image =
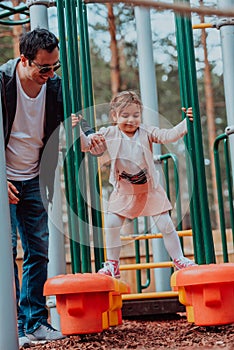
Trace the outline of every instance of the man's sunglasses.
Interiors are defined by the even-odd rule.
[[[34,61],[30,61],[30,63],[32,62],[39,70],[39,74],[45,74],[51,71],[51,70],[55,71],[59,69],[61,66],[61,64],[59,60],[54,64],[52,65],[40,65]]]

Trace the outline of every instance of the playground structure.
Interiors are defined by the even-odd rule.
[[[95,272],[99,269],[104,258],[101,204],[95,193],[101,191],[97,159],[88,156],[89,177],[96,180],[95,186],[90,188],[90,201],[95,204],[91,210],[92,234],[94,245],[95,271],[91,268],[91,246],[86,237],[90,237],[90,229],[87,203],[82,194],[87,192],[87,175],[84,168],[80,167],[84,157],[79,151],[79,135],[74,135],[74,144],[69,121],[70,114],[81,110],[90,111],[94,103],[91,68],[90,64],[87,13],[87,4],[78,0],[76,8],[71,0],[57,1],[58,26],[60,43],[60,54],[62,65],[62,71],[66,137],[67,149],[64,155],[66,192],[69,204],[68,211],[70,234],[70,242],[73,273],[84,273]],[[175,14],[178,55],[181,102],[184,106],[192,106],[195,114],[194,127],[189,126],[189,131],[186,142],[191,162],[187,160],[187,170],[188,184],[198,184],[194,188],[189,187],[191,199],[190,210],[192,230],[183,232],[182,226],[178,227],[181,236],[192,234],[195,260],[199,264],[208,264],[215,263],[216,259],[209,213],[202,144],[201,127],[199,115],[199,105],[196,82],[196,75],[191,18]],[[138,234],[138,223],[135,219],[134,226],[134,234],[123,239],[134,239],[136,248],[136,264],[121,266],[121,270],[136,270],[137,286],[138,294],[123,294],[125,308],[132,303],[141,302],[148,300],[151,305],[159,300],[168,305],[172,303],[174,308],[178,307],[178,293],[173,291],[157,291],[153,293],[141,293],[150,282],[150,269],[154,268],[162,271],[166,267],[172,267],[172,262],[150,262],[147,254],[146,262],[142,263],[139,241],[143,239],[146,243],[146,252],[149,247],[149,240],[154,238],[159,241],[160,233],[150,234],[146,228],[144,236]],[[140,82],[143,104],[152,109],[157,110],[156,86],[152,74],[154,67],[150,42],[150,15],[148,9],[136,7],[135,11],[136,23],[139,38],[138,45]],[[229,257],[226,239],[226,232],[218,148],[220,142],[224,142],[229,193],[230,215],[232,226],[232,233],[234,237],[232,185],[232,166],[229,154],[229,136],[233,132],[227,130],[225,134],[218,136],[214,146],[217,174],[217,182],[219,186],[219,206],[224,262],[229,262]],[[27,6],[12,10],[8,8],[2,16],[8,17],[12,13],[18,12],[30,15],[32,29],[37,26],[48,27],[47,7],[53,4],[49,1],[28,1]],[[0,329],[4,331],[1,337],[1,348],[16,349],[16,337],[9,346],[9,337],[5,331],[4,325],[11,322],[15,324],[15,310],[9,310],[9,304],[5,300],[14,299],[13,292],[9,295],[13,279],[9,281],[12,272],[8,271],[8,280],[10,285],[2,301],[7,309],[4,314],[10,311],[12,317],[6,322],[6,317],[0,321]],[[230,84],[230,77],[233,71],[231,67],[223,81],[226,81],[227,113],[230,117],[229,124],[234,124],[233,115],[233,102],[229,96],[234,89]],[[9,216],[4,207],[2,219],[4,231],[10,233],[10,224],[5,222]],[[0,244],[4,251],[3,258],[8,263],[8,270],[11,266],[10,257],[6,256],[7,250],[3,247],[7,244],[10,248],[10,241]],[[167,164],[171,159],[176,164],[176,159],[171,155],[162,155],[160,159],[167,169]],[[233,33],[233,23],[229,21],[219,28],[225,38],[225,30],[229,29]],[[95,113],[87,113],[85,117],[91,125],[95,125]],[[178,220],[180,226],[180,207],[179,187],[176,187],[177,199]],[[143,285],[141,271],[146,269],[148,281]],[[7,203],[7,197],[2,187],[4,202]],[[228,53],[224,54],[225,47],[222,49],[227,62]],[[140,37],[149,38],[149,42],[140,39]],[[229,43],[230,53],[234,47]],[[230,0],[228,6],[234,5]],[[66,27],[65,22],[71,24]],[[74,178],[76,188],[74,192]],[[5,183],[3,178],[0,183]],[[79,33],[79,44],[77,39]]]
[[[198,268],[192,269],[186,269],[175,272],[172,276],[172,286],[177,287],[179,291],[180,302],[186,306],[187,316],[188,321],[196,324],[202,326],[216,325],[234,323],[233,308],[229,303],[234,299],[230,296],[233,294],[234,286],[234,266],[233,262],[228,264],[212,264],[199,266]]]

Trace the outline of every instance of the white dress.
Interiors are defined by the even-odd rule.
[[[151,178],[147,169],[147,164],[145,160],[143,151],[139,137],[139,132],[137,131],[134,136],[135,137],[130,138],[123,133],[121,133],[123,139],[120,146],[116,162],[116,169],[118,176],[118,183],[117,190],[113,191],[109,198],[108,207],[108,211],[130,219],[140,216],[154,216],[172,209],[171,205],[164,190],[160,184],[155,188],[153,187]]]

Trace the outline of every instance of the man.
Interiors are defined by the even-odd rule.
[[[19,345],[24,348],[30,345],[31,341],[44,340],[56,340],[64,337],[61,333],[53,328],[47,321],[48,315],[43,294],[43,287],[47,277],[48,253],[48,220],[47,211],[42,202],[42,197],[39,186],[39,175],[40,161],[44,148],[53,132],[58,132],[50,158],[54,161],[43,174],[47,174],[43,179],[43,191],[48,194],[48,201],[52,201],[55,169],[57,164],[59,140],[58,126],[63,119],[63,111],[61,87],[61,79],[54,73],[60,66],[58,40],[52,33],[45,29],[36,29],[22,36],[20,43],[20,58],[9,61],[0,67],[0,85],[3,110],[3,121],[6,150],[6,165],[8,184],[8,192],[12,224],[14,268],[15,272]],[[16,225],[18,226],[24,253],[22,285],[20,293],[16,258],[17,252],[15,234]],[[85,121],[82,121],[82,128],[86,135],[93,132]],[[97,153],[102,151],[102,141],[96,138]],[[77,124],[78,118],[73,117],[73,126]]]

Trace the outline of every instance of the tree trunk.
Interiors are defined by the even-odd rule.
[[[111,57],[110,67],[111,71],[111,88],[112,94],[113,96],[117,94],[120,90],[121,79],[120,78],[120,72],[119,59],[117,42],[116,38],[116,34],[115,17],[113,11],[113,6],[109,3],[107,4],[106,4],[108,11],[108,18],[110,37],[111,39],[110,43]]]
[[[22,25],[14,25],[13,28],[13,48],[14,58],[19,57],[19,39],[22,34]],[[12,1],[13,7],[19,6],[20,0],[14,0]],[[20,15],[21,14],[17,13],[15,14],[14,15],[14,20],[18,20],[20,19]]]

